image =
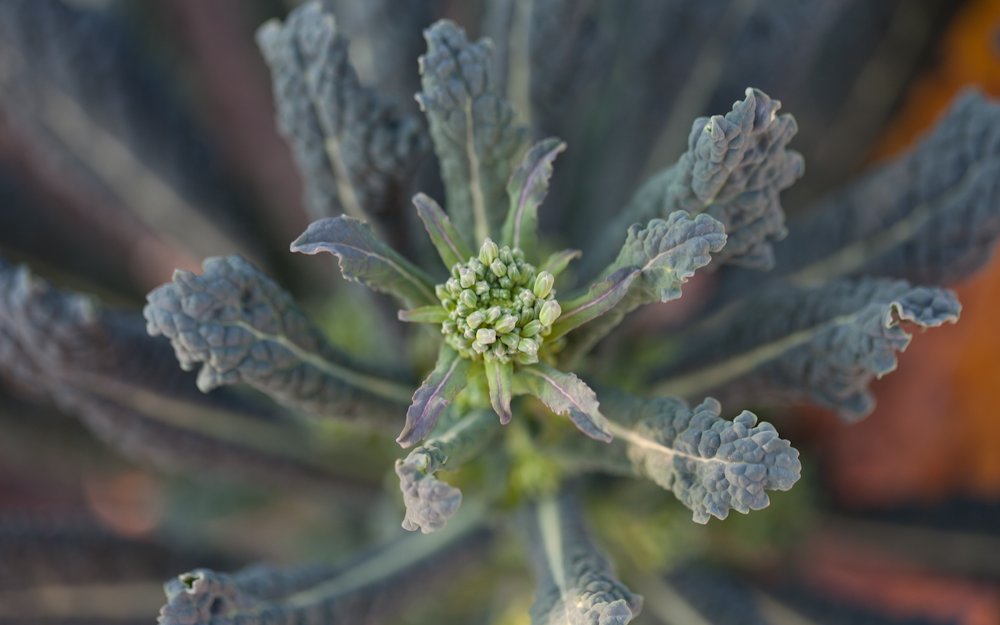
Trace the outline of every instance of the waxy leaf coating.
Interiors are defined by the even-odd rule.
[[[398,415],[410,392],[405,379],[354,359],[329,344],[295,304],[291,297],[258,269],[238,256],[206,259],[201,276],[185,271],[176,271],[173,281],[150,292],[144,312],[149,334],[169,337],[182,368],[189,371],[199,367],[198,386],[204,391],[231,384],[245,383],[271,396],[280,402],[318,416],[353,418],[362,417],[385,421]]]
[[[724,520],[732,509],[742,513],[765,508],[769,503],[767,490],[789,490],[799,478],[801,469],[797,452],[787,440],[781,439],[771,423],[758,423],[755,414],[744,411],[731,421],[720,418],[721,406],[715,399],[708,399],[692,409],[682,401],[670,398],[647,400],[614,393],[608,400],[607,409],[617,443],[627,446],[627,454],[635,472],[648,478],[670,491],[693,512],[694,522],[705,523],[713,516]]]

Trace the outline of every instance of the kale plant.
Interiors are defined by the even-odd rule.
[[[43,390],[116,446],[170,468],[193,463],[205,471],[237,466],[266,481],[280,474],[299,484],[328,481],[340,459],[318,456],[306,439],[288,439],[284,417],[220,387],[249,386],[296,415],[351,423],[352,432],[396,433],[403,455],[394,461],[402,503],[397,520],[413,534],[380,543],[345,565],[257,566],[228,574],[199,568],[168,581],[160,624],[369,623],[410,592],[428,592],[412,580],[510,529],[524,536],[538,583],[530,620],[537,624],[625,624],[638,616],[644,600],[621,581],[588,529],[587,500],[613,497],[625,478],[645,479],[674,495],[698,524],[766,508],[772,491],[789,491],[801,476],[799,452],[750,410],[812,403],[857,420],[874,410],[870,381],[894,370],[914,331],[957,321],[961,308],[953,292],[934,285],[964,278],[986,262],[1000,229],[1000,106],[966,93],[916,149],[829,196],[787,226],[779,195],[804,174],[804,158],[788,147],[799,128],[777,99],[751,87],[726,112],[693,120],[684,154],[619,201],[613,216],[584,249],[560,249],[558,231],[539,215],[563,154],[575,147],[545,133],[559,104],[558,71],[531,51],[532,87],[521,103],[534,111],[534,125],[511,102],[488,40],[471,41],[456,23],[440,20],[424,32],[427,50],[419,60],[419,116],[362,84],[348,57],[348,42],[331,13],[315,2],[261,27],[257,40],[272,73],[278,127],[295,153],[314,221],[291,245],[292,253],[334,255],[343,277],[378,292],[336,325],[375,330],[390,354],[360,353],[333,342],[274,280],[241,255],[208,258],[200,274],[184,271],[149,294],[144,313],[148,335],[168,338],[183,371],[197,371],[198,398],[185,391],[181,372],[157,372],[177,381],[176,398],[139,402],[153,353],[164,347],[89,298],[55,289],[21,269],[0,266],[0,343],[15,382],[51,381]],[[648,330],[631,312],[677,300],[697,272],[718,288],[680,330]],[[254,415],[238,438],[220,443],[210,424],[231,421],[235,404]],[[414,194],[433,148],[444,194],[433,185]],[[60,369],[64,352],[85,353],[94,365],[87,371]],[[175,416],[130,429],[132,412],[166,410]],[[573,7],[537,2],[538,28]],[[400,198],[411,197],[416,220],[398,213]],[[88,391],[96,378],[109,391]]]

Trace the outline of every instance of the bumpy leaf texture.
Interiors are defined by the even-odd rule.
[[[583,513],[577,501],[569,495],[565,494],[557,499],[543,499],[531,508],[528,524],[531,554],[537,580],[536,597],[531,609],[532,625],[625,625],[638,615],[642,607],[642,597],[634,594],[616,578],[607,559],[595,547],[584,524]]]
[[[929,328],[957,321],[961,307],[953,292],[940,288],[914,287],[904,281],[870,278],[837,280],[815,288],[781,287],[765,291],[743,303],[727,324],[719,323],[699,333],[690,333],[676,358],[677,364],[657,371],[650,377],[659,392],[689,396],[717,390],[730,401],[779,402],[807,401],[838,411],[842,417],[854,420],[868,415],[874,407],[874,399],[868,387],[872,379],[893,371],[897,365],[896,352],[903,351],[912,339],[907,325]]]
[[[406,458],[397,460],[395,466],[406,511],[402,526],[405,530],[427,533],[441,529],[457,511],[463,497],[460,490],[441,481],[434,475],[439,470],[457,468],[483,450],[497,431],[494,414],[488,411],[477,411],[458,419],[440,434],[432,437],[409,453]]]
[[[99,437],[136,461],[173,472],[202,471],[224,477],[325,487],[335,486],[341,481],[304,452],[303,431],[222,390],[208,395],[199,392],[191,375],[179,371],[168,344],[147,336],[140,317],[103,309],[90,297],[57,289],[30,274],[25,267],[13,268],[0,263],[0,375],[35,395],[46,395],[68,413],[76,416]]]
[[[910,152],[873,172],[817,205],[801,220],[794,223],[788,240],[776,248],[779,272],[795,284],[817,284],[837,276],[872,275],[900,278],[920,284],[950,283],[969,275],[988,261],[1000,232],[1000,105],[975,92],[963,93],[930,134]]]
[[[405,206],[410,181],[428,142],[417,117],[400,112],[380,99],[374,91],[362,85],[348,57],[348,42],[341,33],[333,16],[325,11],[319,2],[311,2],[291,12],[284,24],[274,19],[261,27],[257,36],[260,48],[271,69],[279,129],[291,146],[306,183],[308,205],[314,218],[330,217],[342,212],[358,218],[394,214]]]
[[[801,155],[785,148],[797,130],[794,118],[787,114],[778,115],[780,102],[755,89],[747,89],[745,99],[736,102],[730,113],[695,120],[688,140],[688,149],[674,166],[656,175],[643,186],[625,209],[618,223],[624,227],[635,221],[643,222],[657,216],[664,217],[676,210],[685,210],[695,214],[704,212],[716,218],[725,226],[728,242],[720,257],[722,262],[769,270],[774,264],[772,243],[785,237],[784,213],[778,195],[803,174],[804,164]]]
[[[454,525],[431,536],[405,537],[359,554],[335,565],[307,565],[284,569],[260,565],[227,575],[202,568],[183,574],[165,584],[167,602],[160,611],[159,625],[276,625],[288,623],[378,623],[405,608],[407,599],[425,596],[437,590],[435,582],[442,581],[440,573],[446,573],[449,581],[462,570],[464,564],[476,558],[489,543],[489,533],[473,524]]]
[[[706,524],[711,516],[724,520],[732,509],[744,513],[765,508],[769,503],[768,490],[789,490],[799,478],[801,469],[797,451],[766,422],[758,423],[755,414],[744,411],[731,421],[720,418],[721,405],[711,397],[692,409],[685,402],[673,398],[643,399],[612,393],[605,399],[605,408],[613,424],[612,430],[616,436],[616,447],[624,445],[633,472],[650,479],[671,492],[693,512],[694,521]]]
[[[352,358],[331,345],[296,305],[288,293],[245,259],[233,257],[207,259],[201,276],[185,271],[175,271],[174,280],[152,291],[144,311],[149,334],[169,337],[182,368],[189,371],[199,367],[198,387],[204,391],[231,384],[245,383],[287,405],[317,416],[340,418],[361,418],[388,424],[401,413],[410,395],[410,387],[403,378]]]
[[[583,325],[574,336],[569,350],[570,360],[586,353],[624,319],[628,313],[643,305],[674,300],[681,296],[681,287],[699,269],[709,264],[713,254],[723,253],[727,240],[722,223],[703,213],[693,218],[684,211],[675,211],[665,219],[652,219],[645,227],[635,224],[629,228],[627,238],[615,261],[605,269],[600,278],[586,293],[565,303],[563,313],[553,328],[553,334],[557,337]]]
[[[424,33],[429,51],[419,59],[423,90],[417,98],[429,121],[432,140],[440,163],[445,187],[448,212],[460,232],[474,241],[481,241],[499,230],[506,213],[505,188],[511,172],[511,162],[524,140],[525,132],[516,126],[512,107],[497,92],[492,66],[491,47],[487,41],[469,42],[463,30],[451,21],[439,21]]]

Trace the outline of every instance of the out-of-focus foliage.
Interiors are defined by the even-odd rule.
[[[828,194],[827,189],[851,176],[894,102],[945,3],[775,0],[576,2],[553,0],[307,2],[260,26],[255,40],[272,80],[276,125],[299,169],[306,205],[281,208],[317,219],[284,248],[316,258],[275,254],[275,237],[253,214],[245,189],[205,146],[187,101],[169,90],[173,76],[146,58],[153,45],[128,35],[129,19],[150,15],[144,6],[125,13],[55,0],[11,1],[0,8],[0,190],[17,211],[0,222],[41,235],[36,244],[0,228],[0,252],[37,263],[37,273],[77,289],[58,289],[23,266],[0,264],[0,376],[6,386],[73,416],[129,459],[176,475],[149,488],[169,504],[164,543],[184,545],[183,573],[168,580],[160,623],[469,622],[624,625],[641,614],[652,622],[902,622],[858,601],[821,543],[811,568],[783,558],[785,531],[818,519],[819,540],[848,541],[875,531],[780,496],[810,470],[807,425],[772,414],[786,438],[754,413],[806,402],[859,420],[874,409],[871,381],[893,370],[916,331],[956,322],[961,308],[954,293],[935,285],[965,278],[989,259],[1000,228],[996,127],[1000,106],[975,92],[964,94],[919,147]],[[63,607],[34,619],[131,622],[136,615],[117,580],[94,572],[94,587],[15,588],[0,564],[0,606],[47,596]],[[128,269],[150,254],[149,271],[107,282],[127,294],[83,295],[111,264],[105,251],[70,267],[90,214],[99,225],[92,246],[129,241]],[[115,504],[103,476],[83,479],[80,496],[107,522],[133,528]],[[45,435],[47,423],[0,421],[12,451]],[[285,560],[310,555],[317,563],[242,565],[205,544]],[[15,492],[73,481],[65,467],[50,477],[15,471]],[[126,291],[153,282],[141,322]],[[678,557],[697,553],[737,568],[726,572]],[[232,9],[235,18],[264,21],[260,3]],[[837,605],[813,592],[826,584],[852,598]],[[670,330],[649,331],[649,319],[679,311]],[[168,15],[199,15],[192,0],[176,0]],[[99,614],[75,605],[78,597],[118,607]],[[343,277],[378,292],[368,297],[329,275],[338,267]],[[372,545],[330,564],[323,561],[361,540]],[[883,89],[872,89],[872,68],[888,67]],[[530,561],[537,589],[519,582]],[[206,568],[191,568],[191,550],[204,554]],[[279,536],[297,548],[264,548]],[[528,556],[510,548],[520,535]],[[58,180],[60,192],[37,193]]]

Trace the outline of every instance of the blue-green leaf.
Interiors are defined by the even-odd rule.
[[[484,359],[484,366],[492,407],[500,419],[501,424],[509,424],[512,418],[511,405],[513,369],[513,362],[502,363],[492,359]]]
[[[396,440],[405,449],[426,437],[433,429],[442,413],[465,387],[467,383],[466,377],[471,364],[469,360],[463,357],[446,345],[442,344],[435,367],[413,395],[411,405],[407,411],[404,427]]]
[[[337,256],[344,278],[362,283],[375,290],[392,295],[408,306],[430,305],[439,303],[433,291],[431,278],[379,239],[369,224],[349,216],[343,215],[338,217],[322,219],[314,222],[290,246],[291,251],[306,254],[329,253]]]
[[[569,495],[563,495],[557,499],[545,498],[532,506],[527,524],[530,541],[530,553],[537,579],[536,595],[531,611],[532,625],[626,625],[640,613],[643,601],[642,597],[634,594],[615,576],[609,563],[592,542],[585,525],[583,512],[576,500]]]
[[[953,292],[938,288],[913,287],[904,281],[870,278],[854,280],[844,279],[813,288],[784,286],[766,290],[744,302],[728,324],[719,323],[687,336],[681,350],[674,355],[672,363],[659,367],[649,378],[659,394],[674,394],[689,397],[709,392],[720,393],[730,402],[783,403],[809,401],[838,411],[842,417],[853,420],[866,416],[874,407],[874,399],[868,387],[873,378],[882,376],[897,368],[896,353],[904,350],[912,339],[906,325],[930,328],[957,321],[961,307]]]
[[[533,365],[520,367],[518,371],[518,381],[524,384],[528,392],[543,402],[550,410],[559,415],[567,415],[584,434],[599,441],[608,442],[613,438],[605,418],[600,411],[596,395],[592,389],[575,375],[559,371],[543,363],[538,363]]]
[[[507,191],[510,201],[510,206],[502,231],[503,243],[524,251],[528,259],[536,260],[538,241],[538,209],[548,192],[549,182],[553,172],[553,162],[560,152],[565,150],[566,144],[555,138],[548,138],[532,146],[526,153],[520,165],[511,177],[507,185]]]
[[[667,302],[680,297],[682,285],[722,250],[727,241],[722,224],[710,216],[703,214],[692,217],[683,211],[675,211],[665,220],[655,218],[644,227],[636,224],[629,228],[627,238],[616,259],[602,274],[601,280],[586,294],[566,303],[563,313],[553,330],[558,335],[564,334],[587,322],[574,337],[569,360],[585,353],[624,319],[627,314],[640,306],[656,302]]]
[[[465,263],[473,256],[473,252],[465,242],[441,207],[430,197],[422,193],[419,193],[412,198],[418,214],[426,229],[446,268],[450,270],[455,264]]]
[[[767,490],[789,490],[799,478],[801,469],[797,451],[781,438],[769,423],[757,423],[757,416],[744,410],[731,422],[720,417],[721,406],[712,398],[691,409],[682,401],[670,398],[646,400],[621,394],[609,394],[606,409],[611,418],[610,427],[616,438],[615,446],[624,445],[633,471],[672,491],[683,504],[692,510],[695,522],[706,523],[711,515],[724,520],[731,509],[743,513],[764,508],[769,504]]]
[[[348,54],[348,43],[333,16],[318,2],[310,2],[292,11],[286,21],[271,20],[258,29],[257,40],[264,57],[271,69],[278,127],[290,145],[305,181],[307,204],[314,218],[331,217],[343,212],[357,218],[370,219],[403,207],[398,204],[427,146],[427,138],[418,118],[401,113],[360,82]]]
[[[411,451],[406,458],[395,461],[395,470],[399,480],[406,512],[402,527],[407,530],[428,533],[441,529],[457,511],[462,501],[462,493],[458,489],[439,480],[434,473],[443,469],[453,469],[473,458],[483,450],[497,431],[492,413],[488,411],[476,411],[459,419],[438,435],[432,437]]]
[[[452,22],[443,19],[424,32],[429,50],[419,61],[423,89],[417,98],[429,121],[432,140],[440,163],[446,194],[448,212],[461,233],[477,243],[497,232],[505,215],[505,187],[511,171],[511,162],[523,142],[524,131],[514,125],[514,113],[509,103],[498,94],[492,66],[492,47],[488,41],[469,42],[463,30]]]
[[[755,89],[747,89],[745,98],[735,103],[730,113],[695,120],[689,138],[688,149],[674,166],[656,175],[643,186],[624,210],[618,223],[624,226],[635,221],[644,222],[654,217],[664,217],[677,210],[711,215],[722,223],[729,239],[720,256],[719,261],[761,269],[770,269],[774,263],[772,243],[785,237],[784,213],[778,195],[804,173],[803,158],[785,147],[798,130],[794,118],[787,114],[779,115],[780,102]]]
[[[197,386],[205,392],[220,386],[245,383],[285,404],[318,416],[391,418],[405,405],[410,389],[403,377],[357,361],[330,345],[297,306],[290,295],[253,265],[238,256],[206,259],[202,275],[177,270],[172,281],[150,292],[144,312],[148,331],[152,336],[163,335],[170,340],[182,369],[190,370],[200,367]]]

